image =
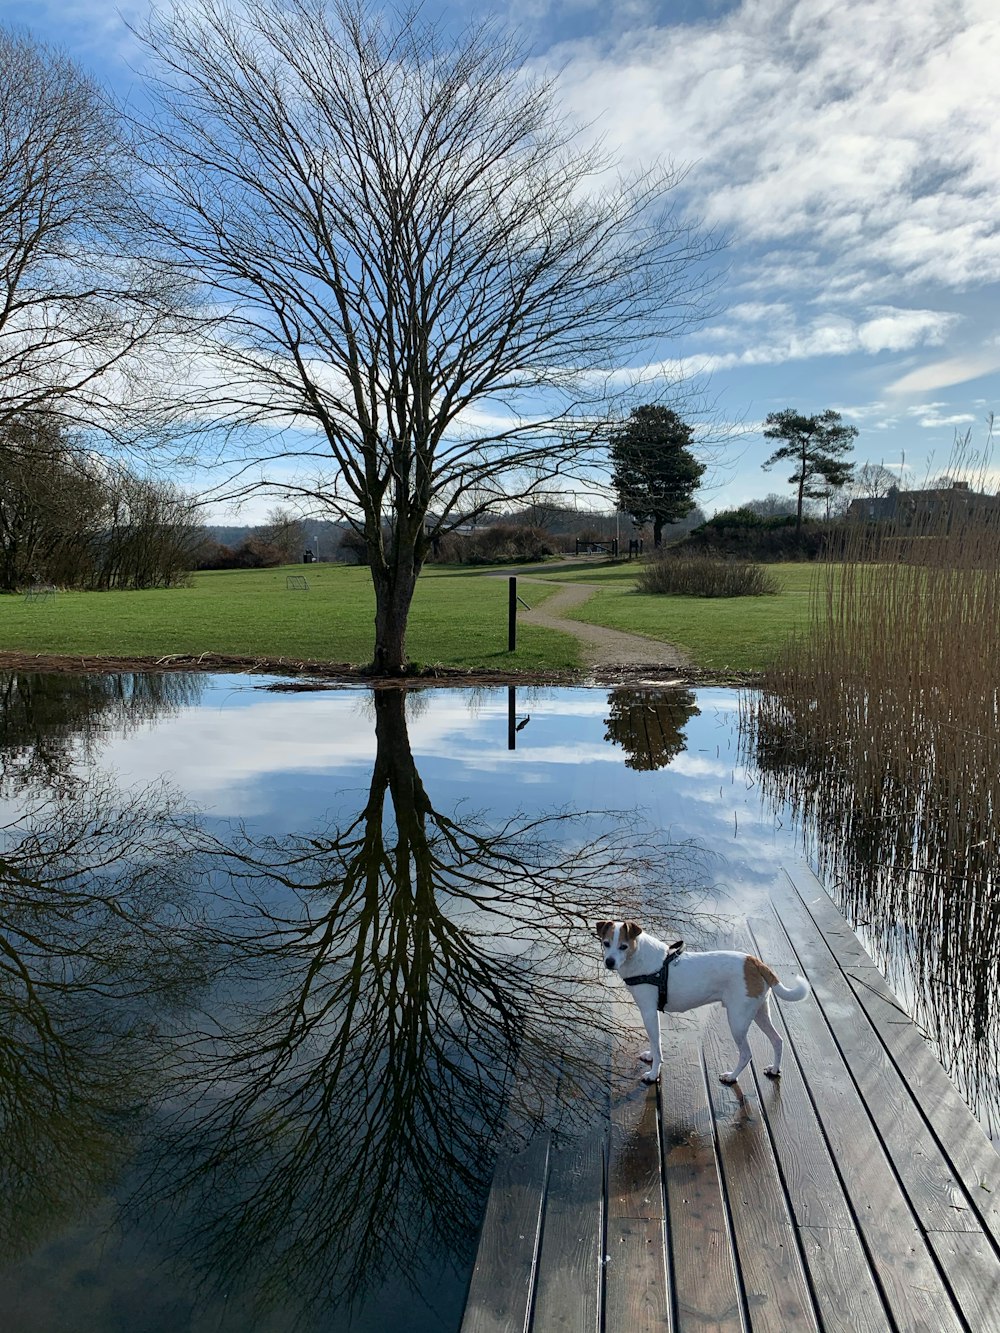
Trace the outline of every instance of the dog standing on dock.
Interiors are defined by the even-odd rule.
[[[773,1079],[780,1076],[783,1040],[771,1021],[769,1002],[772,991],[780,1000],[792,1002],[804,999],[811,990],[807,981],[799,975],[794,986],[784,987],[772,969],[752,955],[733,951],[685,952],[682,940],[669,945],[646,933],[636,921],[598,921],[594,930],[603,947],[605,968],[619,972],[637,1002],[650,1042],[650,1049],[640,1057],[652,1065],[642,1080],[651,1083],[658,1080],[662,1061],[659,1012],[683,1012],[714,1002],[723,1003],[738,1051],[735,1068],[720,1075],[721,1082],[733,1085],[752,1058],[747,1034],[754,1021],[772,1042],[773,1062],[764,1072]]]

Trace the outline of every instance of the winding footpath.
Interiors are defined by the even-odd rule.
[[[550,579],[533,578],[530,574],[518,574],[518,584],[540,584],[551,587],[556,582],[557,591],[536,609],[525,611],[522,607],[519,613],[524,622],[574,635],[581,646],[585,666],[590,669],[608,670],[619,667],[685,671],[691,667],[690,659],[681,649],[669,643],[568,618],[561,614],[585,604],[600,585],[575,582],[562,584]]]

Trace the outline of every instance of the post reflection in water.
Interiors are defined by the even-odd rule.
[[[124,1234],[147,1239],[223,1328],[373,1328],[382,1292],[407,1290],[433,1310],[407,1327],[454,1328],[496,1152],[524,1145],[542,1123],[558,1136],[582,1132],[606,1114],[609,1007],[589,941],[591,924],[613,904],[637,909],[653,885],[663,911],[673,894],[672,919],[683,927],[704,868],[695,850],[663,841],[632,816],[572,811],[507,816],[436,810],[417,770],[407,734],[405,694],[380,689],[372,696],[377,753],[357,815],[282,839],[198,822],[172,812],[164,789],[153,804],[81,780],[38,803],[31,832],[8,830],[3,876],[24,886],[19,912],[32,923],[31,942],[4,971],[3,1001],[19,987],[21,1010],[3,1022],[27,1033],[6,1081],[4,1115],[18,1145],[0,1178],[5,1216],[35,1199],[38,1222],[22,1238],[26,1249],[47,1238],[117,1180]],[[83,931],[57,891],[75,893]],[[201,888],[196,916],[189,891],[195,876]],[[71,839],[59,853],[55,829]]]
[[[876,744],[846,724],[835,735],[815,734],[807,707],[766,696],[746,700],[742,721],[743,746],[760,771],[763,795],[777,808],[790,807],[822,877],[851,923],[856,925],[873,957],[939,1051],[940,1056],[994,1141],[1000,1140],[1000,882],[998,878],[996,814],[1000,797],[1000,776],[986,771],[973,781],[955,785],[945,767],[913,760],[911,739],[899,733],[893,745]]]

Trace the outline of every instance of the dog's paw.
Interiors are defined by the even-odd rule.
[[[726,1072],[719,1075],[719,1081],[726,1085],[735,1085],[737,1082],[737,1078],[730,1072]]]
[[[648,1049],[639,1053],[639,1059],[649,1064],[653,1064],[653,1055],[651,1050]]]
[[[770,1079],[779,1079],[781,1076],[780,1068],[776,1068],[771,1066],[765,1068],[764,1072]]]
[[[659,1071],[655,1072],[655,1074],[652,1070],[642,1075],[641,1081],[647,1084],[654,1084],[658,1082],[659,1076]]]

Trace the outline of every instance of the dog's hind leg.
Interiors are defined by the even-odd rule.
[[[765,1074],[772,1078],[779,1078],[783,1048],[783,1041],[781,1035],[774,1025],[770,1013],[769,1001],[770,997],[769,992],[754,1017],[754,1021],[771,1042],[773,1050],[773,1064],[764,1070]]]
[[[731,1032],[737,1047],[737,1061],[733,1069],[720,1075],[720,1081],[726,1084],[735,1084],[740,1075],[750,1062],[751,1054],[748,1038],[749,1029],[754,1016],[752,1012],[726,1010]]]

